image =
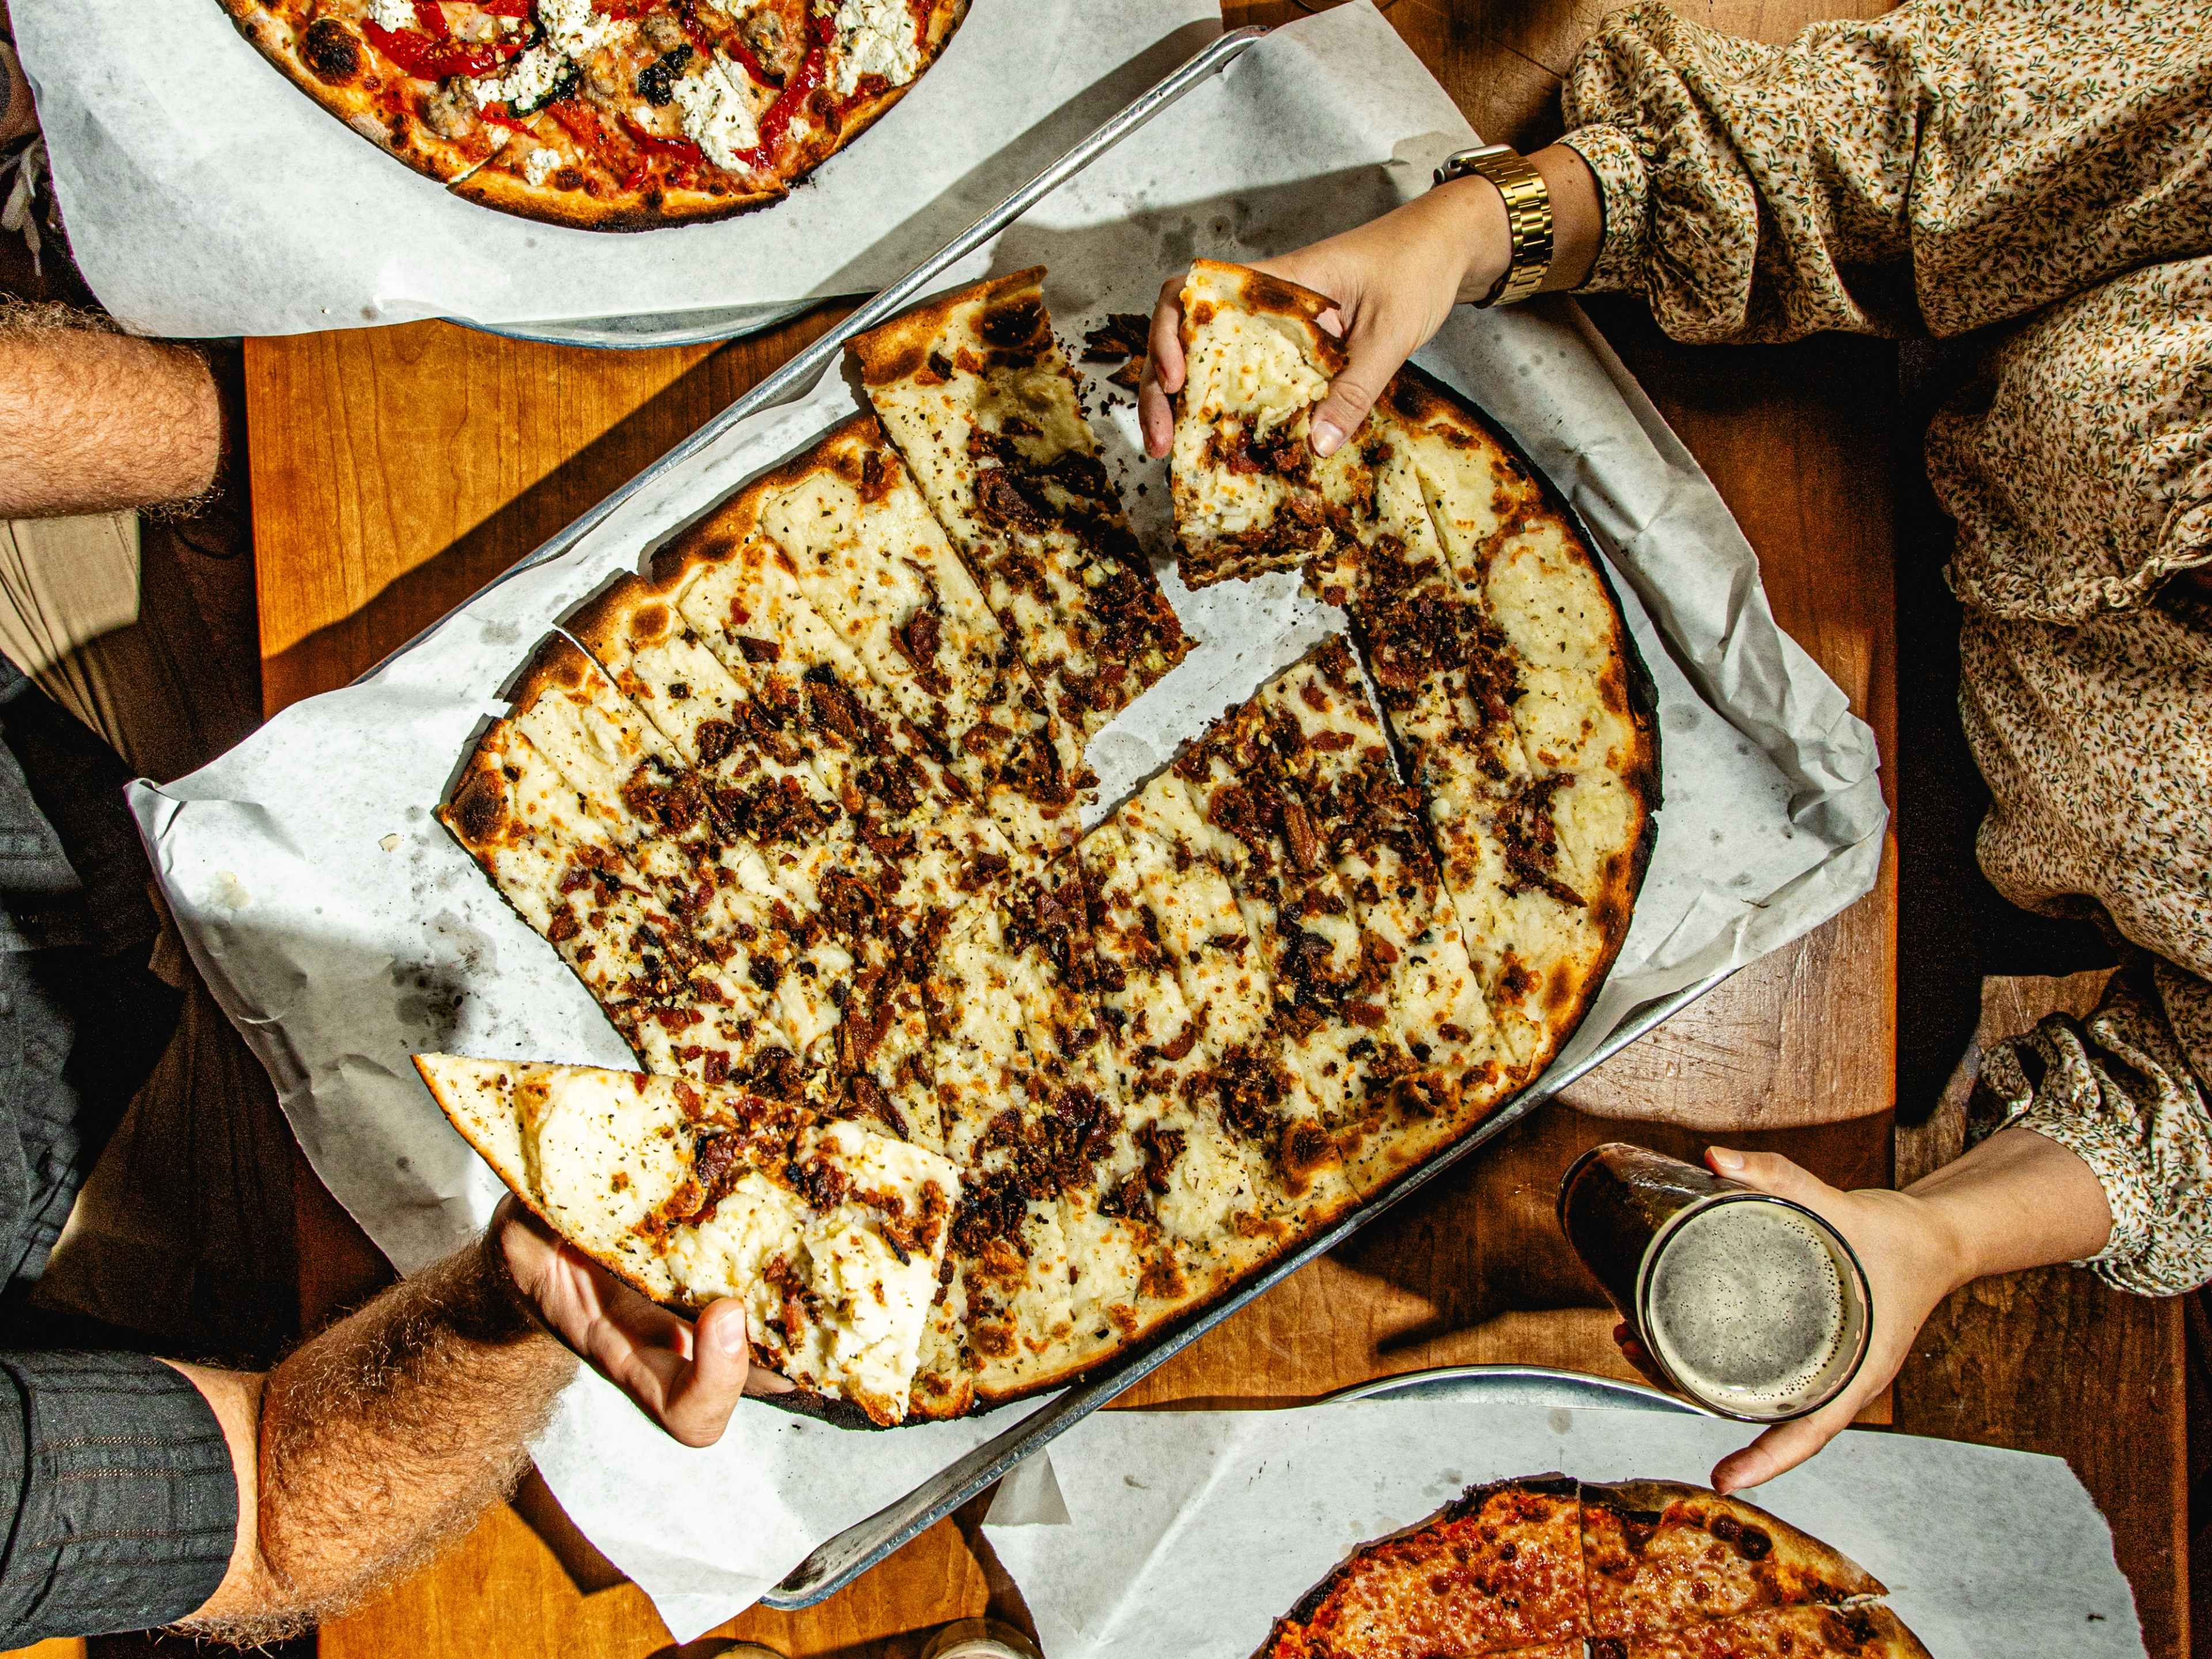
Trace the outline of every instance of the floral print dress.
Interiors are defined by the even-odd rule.
[[[2212,1280],[2212,7],[2186,0],[1917,0],[1877,20],[1815,25],[1785,48],[1728,39],[1648,4],[1612,16],[1577,58],[1566,88],[1567,138],[1601,181],[1606,232],[1588,288],[1641,294],[1668,333],[1685,341],[1782,341],[1819,330],[1978,336],[1986,356],[1978,381],[1937,415],[1926,441],[1929,477],[1959,529],[1948,580],[1965,607],[1961,711],[1994,800],[1978,841],[1986,875],[2013,902],[2053,914],[2098,915],[2130,945],[2128,962],[2089,1020],[2051,1018],[1984,1058],[1979,1132],[2020,1122],[2075,1150],[2103,1182],[2115,1224],[2093,1268],[2122,1289],[2171,1295]]]

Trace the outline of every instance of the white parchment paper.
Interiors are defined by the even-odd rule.
[[[426,1048],[625,1066],[630,1056],[580,986],[431,818],[476,731],[547,627],[684,523],[859,406],[855,392],[834,374],[796,402],[749,417],[633,498],[574,547],[481,593],[418,645],[359,684],[294,706],[215,764],[167,788],[138,785],[133,800],[169,899],[208,981],[272,1072],[284,1108],[319,1175],[398,1266],[411,1271],[464,1241],[488,1217],[500,1188],[416,1082],[406,1056]],[[1577,501],[1613,557],[1634,634],[1660,687],[1666,802],[1653,861],[1624,956],[1575,1047],[1583,1050],[1635,1006],[1757,956],[1819,923],[1872,885],[1883,821],[1872,738],[1832,684],[1772,623],[1750,550],[1711,489],[1571,305],[1457,319],[1423,360],[1498,415]],[[1044,203],[945,283],[1042,261],[1055,322],[1069,337],[1107,312],[1144,309],[1165,271],[1198,251],[1253,258],[1369,217],[1425,182],[1435,156],[1472,138],[1455,108],[1376,12],[1348,6],[1279,32]],[[969,1423],[853,1434],[748,1402],[718,1448],[691,1453],[659,1437],[606,1385],[585,1378],[536,1452],[543,1473],[585,1532],[651,1593],[679,1641],[728,1618],[823,1541],[1018,1419],[1018,1407]],[[1109,802],[1137,784],[1187,736],[1328,632],[1332,618],[1285,576],[1188,593],[1167,574],[1168,590],[1200,647],[1091,745]],[[1138,457],[1132,405],[1095,381],[1093,402],[1141,533],[1164,550],[1164,470]]]
[[[987,1516],[986,1536],[1023,1592],[1048,1659],[1245,1659],[1262,1644],[1273,1623],[1359,1544],[1420,1521],[1472,1484],[1559,1470],[1590,1481],[1644,1477],[1705,1483],[1714,1462],[1747,1440],[1744,1425],[1690,1416],[1455,1401],[1376,1401],[1272,1412],[1108,1412],[1091,1416],[1008,1478]],[[1938,1659],[2116,1659],[2144,1652],[2130,1587],[2116,1565],[2108,1527],[2067,1465],[2057,1458],[1904,1436],[1848,1431],[1812,1462],[1744,1497],[1847,1553],[1889,1588],[1888,1604]]]
[[[36,94],[73,253],[100,301],[129,328],[165,336],[273,335],[447,317],[492,325],[741,308],[770,314],[797,301],[874,290],[902,275],[1220,31],[1218,0],[978,0],[935,65],[880,122],[776,206],[717,224],[617,235],[542,225],[466,203],[377,149],[313,102],[240,36],[216,0],[14,0],[15,33]]]

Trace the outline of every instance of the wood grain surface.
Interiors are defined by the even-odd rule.
[[[1624,1374],[1599,1295],[1560,1241],[1550,1212],[1558,1173],[1582,1146],[1624,1134],[1689,1155],[1717,1130],[1736,1144],[1785,1151],[1832,1180],[1888,1181],[1895,1019],[1894,858],[1878,891],[1793,948],[1771,955],[1577,1085],[1571,1100],[1510,1131],[1471,1169],[1454,1173],[1239,1314],[1131,1392],[1127,1405],[1291,1403],[1382,1373],[1473,1359],[1515,1359]],[[251,344],[247,368],[268,706],[343,684],[669,447],[825,324],[820,313],[788,331],[719,350],[610,356],[518,344],[436,325]],[[1894,739],[1889,434],[1896,421],[1893,355],[1878,344],[1830,340],[1784,349],[1683,350],[1662,340],[1632,306],[1596,305],[1593,313],[1711,476],[1759,551],[1777,616],[1840,684],[1887,746]],[[845,1592],[799,1615],[748,1614],[714,1638],[678,1650],[653,1613],[534,1486],[492,1516],[439,1565],[320,1633],[325,1655],[707,1656],[739,1636],[797,1655],[908,1656],[942,1622],[988,1608],[1019,1620],[1018,1599],[981,1546],[973,1510],[948,1520]],[[1559,76],[1604,8],[1572,0],[1395,1],[1388,14],[1485,135],[1530,147],[1556,135]],[[304,1300],[312,1311],[343,1305],[374,1285],[380,1264],[310,1176],[302,1188]],[[1716,27],[1778,41],[1815,18],[1879,12],[1875,0],[1730,0],[1678,9]],[[2008,1437],[2003,1390],[1987,1389],[1952,1410],[1968,1437]],[[1225,21],[1275,22],[1309,8],[1231,2]],[[1973,1331],[1948,1351],[1967,1371],[1991,1332]],[[1902,1420],[1931,1428],[1930,1406],[1906,1398]]]

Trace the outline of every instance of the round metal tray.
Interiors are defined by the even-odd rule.
[[[1504,1364],[1470,1364],[1436,1368],[1376,1379],[1327,1395],[1321,1404],[1375,1400],[1477,1400],[1491,1403],[1593,1408],[1633,1409],[1712,1417],[1715,1413],[1646,1385],[1552,1368]]]
[[[786,305],[744,307],[601,319],[493,325],[454,319],[463,327],[506,338],[601,349],[635,350],[720,343],[764,331],[829,301],[810,300]]]

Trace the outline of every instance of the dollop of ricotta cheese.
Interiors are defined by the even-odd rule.
[[[410,0],[374,0],[370,13],[370,21],[381,28],[393,32],[416,28],[419,21]]]
[[[905,0],[843,0],[835,16],[837,52],[832,86],[841,97],[851,97],[864,77],[878,75],[893,87],[907,84],[919,73],[921,57],[918,21]]]
[[[621,21],[598,13],[592,0],[537,0],[536,12],[551,45],[567,57],[580,61],[617,37],[624,27]]]
[[[542,186],[561,164],[562,159],[558,152],[550,149],[541,148],[532,150],[525,161],[525,177],[532,187]]]
[[[759,143],[758,127],[741,89],[750,77],[720,52],[696,74],[674,81],[672,89],[685,134],[716,167],[732,172],[748,171],[749,164],[739,153],[754,149]]]
[[[543,102],[557,83],[567,65],[567,59],[549,46],[542,44],[527,50],[512,62],[504,76],[485,77],[471,82],[479,109],[503,101],[519,110],[530,109]]]

